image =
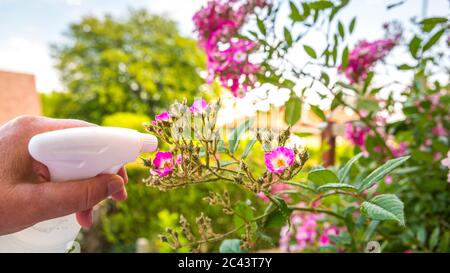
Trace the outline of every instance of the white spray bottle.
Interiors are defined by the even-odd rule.
[[[109,174],[116,174],[125,163],[134,161],[141,152],[151,152],[156,150],[158,143],[155,136],[148,134],[143,134],[131,129],[107,127],[79,127],[48,132],[36,135],[30,140],[28,148],[31,155],[34,159],[46,165],[49,170],[51,181],[66,181],[90,178],[102,173]],[[81,227],[76,221],[75,214],[69,215],[41,222],[27,229],[0,237],[0,252],[65,252],[71,247]]]

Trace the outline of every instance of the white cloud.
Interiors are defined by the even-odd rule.
[[[36,82],[37,90],[41,92],[48,92],[57,89],[61,89],[61,84],[58,79],[58,75],[53,67],[53,62],[49,55],[48,46],[39,42],[29,40],[19,37],[11,37],[0,42],[0,69],[2,70],[22,72],[34,74],[36,77]]]

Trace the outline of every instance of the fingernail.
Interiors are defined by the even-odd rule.
[[[127,199],[127,192],[125,188],[125,186],[122,190],[114,194],[113,197],[116,201],[123,201]]]
[[[117,178],[110,180],[108,183],[108,195],[112,195],[122,190],[122,189],[124,185],[123,180],[118,178]]]

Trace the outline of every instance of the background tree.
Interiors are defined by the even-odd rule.
[[[161,108],[167,106],[167,102],[183,97],[194,97],[203,81],[197,72],[204,68],[205,61],[202,52],[197,48],[196,41],[180,35],[175,23],[159,16],[152,15],[144,10],[130,10],[128,17],[123,19],[116,18],[109,15],[99,18],[92,16],[86,17],[79,22],[72,24],[66,34],[68,42],[52,46],[52,54],[57,63],[56,67],[60,71],[62,81],[67,89],[65,93],[54,93],[43,95],[45,114],[57,117],[67,117],[83,119],[98,123],[102,122],[104,116],[119,112],[132,112],[138,114],[153,115]]]

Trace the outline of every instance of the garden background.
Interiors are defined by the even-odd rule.
[[[255,58],[244,62],[259,64],[266,71],[256,70],[257,78],[235,88],[216,73],[216,81],[209,81],[211,64],[208,48],[202,42],[201,28],[191,20],[195,13],[208,5],[208,1],[108,1],[107,5],[101,1],[66,0],[16,1],[0,0],[0,69],[35,73],[44,115],[59,118],[78,118],[106,126],[128,127],[144,132],[143,123],[149,123],[175,101],[187,98],[189,106],[195,99],[204,98],[211,101],[220,97],[223,109],[220,113],[218,123],[233,128],[249,118],[256,117],[256,126],[264,125],[279,129],[291,125],[295,136],[292,141],[308,148],[310,157],[303,170],[312,172],[322,166],[336,171],[360,152],[359,165],[353,167],[350,178],[356,181],[389,159],[411,154],[410,165],[382,178],[376,190],[367,194],[377,196],[377,191],[398,194],[405,204],[406,228],[391,222],[372,221],[359,215],[351,225],[338,221],[293,214],[288,217],[295,226],[288,237],[284,221],[272,220],[256,237],[252,251],[364,251],[368,242],[377,241],[385,251],[402,252],[406,251],[449,252],[450,222],[448,171],[444,162],[449,148],[448,29],[449,1],[438,1],[269,1],[249,13],[236,38],[255,42],[263,48],[248,48]],[[235,184],[221,183],[188,186],[169,191],[147,186],[141,181],[149,176],[149,171],[140,160],[127,166],[130,182],[127,187],[129,198],[124,203],[103,202],[95,212],[95,224],[91,229],[83,231],[79,238],[83,252],[158,252],[189,251],[186,247],[173,250],[160,236],[166,229],[179,230],[180,214],[192,222],[202,212],[214,221],[214,233],[225,233],[241,223],[239,217],[224,215],[222,207],[209,205],[203,198],[213,192],[228,192],[241,214],[252,214],[265,209],[267,200]],[[376,41],[387,37],[396,41],[384,55],[373,60],[359,79],[342,71],[351,63],[351,51],[361,40]],[[246,160],[256,174],[266,170],[263,150],[256,145]],[[350,201],[331,196],[322,202],[338,212],[340,205],[349,207]],[[283,44],[275,47],[271,43],[271,17],[276,12],[279,28],[272,31]],[[201,245],[200,251],[218,251],[223,240]],[[327,94],[327,88],[336,84],[342,88],[336,93]],[[322,15],[329,20],[328,30],[319,22]],[[296,180],[315,180],[302,172]],[[245,153],[246,145],[239,145],[238,152]],[[293,29],[300,24],[307,33]],[[238,93],[249,88],[244,97]],[[335,9],[336,18],[330,18]],[[425,18],[435,19],[424,23]],[[327,32],[324,39],[320,32]]]

